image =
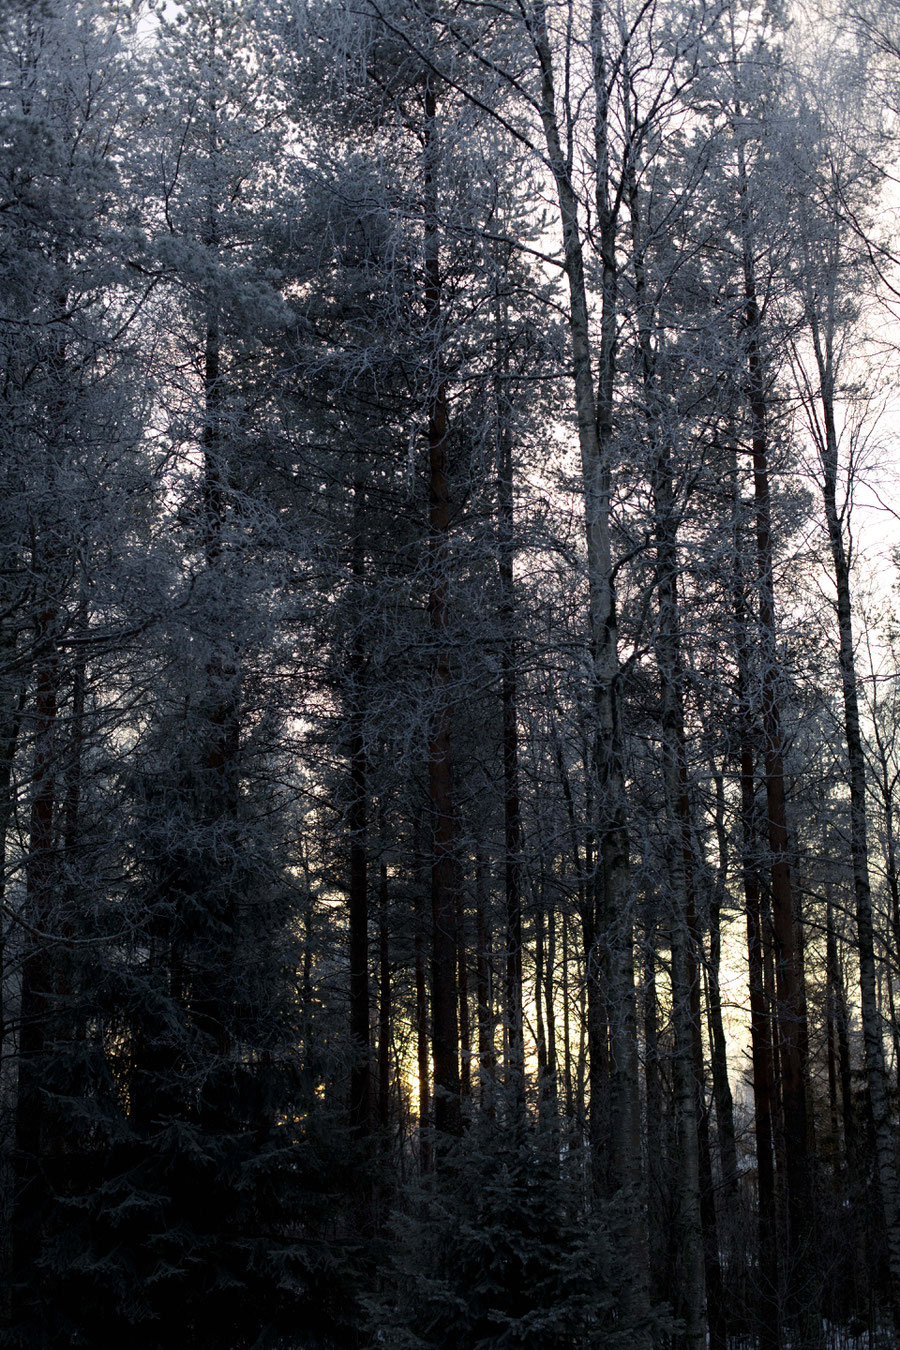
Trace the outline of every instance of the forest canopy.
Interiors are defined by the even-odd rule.
[[[22,1350],[749,1350],[829,1350],[900,1345],[900,632],[896,495],[900,272],[900,0],[859,0],[833,9],[746,0],[2,0],[0,36],[0,1346]]]

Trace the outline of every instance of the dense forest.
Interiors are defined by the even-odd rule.
[[[865,0],[815,12],[768,0],[1,0],[0,42],[0,1345],[21,1350],[846,1350],[900,1345],[900,605],[894,552],[900,351],[900,0]]]

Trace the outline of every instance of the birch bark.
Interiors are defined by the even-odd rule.
[[[535,0],[531,33],[540,72],[540,114],[549,165],[557,193],[569,300],[568,316],[585,517],[595,726],[594,760],[597,853],[595,907],[609,951],[611,1095],[611,1169],[616,1183],[631,1198],[629,1236],[632,1279],[626,1292],[626,1312],[639,1320],[645,1316],[648,1304],[649,1275],[638,1099],[638,1071],[633,939],[619,685],[619,664],[616,603],[610,529],[610,449],[616,337],[615,211],[608,206],[600,223],[602,274],[601,331],[596,390],[578,199],[573,182],[571,160],[564,151],[557,111],[554,65],[544,0]],[[603,140],[606,111],[603,55],[594,45],[597,144],[596,169],[599,199],[605,196]],[[595,952],[588,952],[589,978],[596,978],[598,964]],[[649,1334],[641,1331],[635,1344],[649,1344]]]

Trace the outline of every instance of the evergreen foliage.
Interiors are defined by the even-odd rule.
[[[565,1147],[556,1128],[538,1125],[517,1126],[499,1116],[477,1119],[442,1155],[439,1169],[403,1193],[395,1216],[382,1296],[371,1304],[370,1347],[389,1345],[400,1350],[581,1350],[630,1346],[638,1328],[623,1315],[619,1294],[623,1286],[623,1213],[615,1200],[603,1203],[589,1197],[581,1152]],[[656,1311],[647,1308],[643,1326],[664,1326]]]
[[[893,442],[894,338],[878,307],[897,299],[894,221],[898,28],[892,2],[864,0],[844,19],[734,1],[492,6],[476,0],[6,0],[0,22],[0,1345],[23,1350],[781,1350],[821,1350],[900,1335],[898,689],[893,591],[868,604],[855,510],[864,473]]]

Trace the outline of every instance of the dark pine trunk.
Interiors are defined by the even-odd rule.
[[[774,588],[769,459],[768,405],[760,310],[757,295],[748,184],[743,148],[739,146],[739,185],[741,207],[744,302],[743,336],[746,354],[755,514],[758,654],[760,669],[760,704],[770,863],[770,886],[776,965],[777,1015],[786,1172],[788,1231],[786,1259],[788,1313],[804,1348],[811,1350],[822,1342],[816,1236],[808,1149],[809,1135],[804,1048],[808,1043],[801,955],[799,951],[788,834],[782,733],[778,696],[778,662]]]

